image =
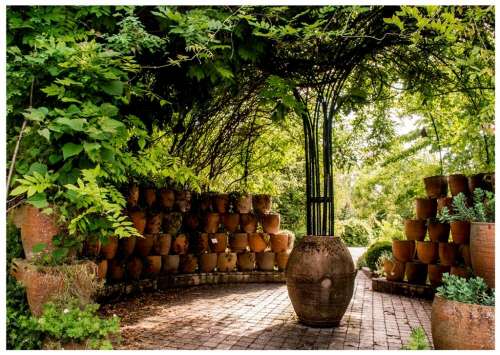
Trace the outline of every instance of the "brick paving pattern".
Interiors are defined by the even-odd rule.
[[[358,271],[353,299],[339,326],[335,328],[311,328],[298,323],[284,284],[241,284],[209,285],[151,293],[103,307],[103,314],[116,314],[122,317],[122,341],[118,349],[339,349],[399,349],[407,343],[412,328],[422,325],[432,345],[430,326],[431,301],[380,293],[371,291],[371,280]]]

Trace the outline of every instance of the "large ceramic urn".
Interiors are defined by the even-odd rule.
[[[331,236],[311,236],[304,236],[301,241],[292,251],[289,258],[286,273],[286,280],[289,296],[295,311],[300,321],[307,325],[324,327],[337,326],[347,309],[353,294],[356,271],[352,258],[347,248],[340,238]]]

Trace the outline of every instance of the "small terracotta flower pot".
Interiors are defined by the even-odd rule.
[[[153,250],[155,255],[161,255],[161,256],[169,254],[171,246],[172,240],[172,238],[170,234],[158,234],[156,238],[153,248]]]
[[[119,260],[116,259],[112,259],[108,261],[108,271],[107,278],[116,282],[119,281],[123,280],[125,273],[125,269],[123,263]]]
[[[277,253],[279,253],[287,251],[288,247],[288,242],[289,238],[288,234],[270,234],[270,239],[271,251]]]
[[[448,182],[451,195],[454,196],[458,195],[461,192],[467,195],[468,193],[468,180],[466,176],[462,174],[454,174],[448,176]]]
[[[223,214],[227,213],[229,209],[229,204],[230,200],[229,198],[229,194],[216,194],[213,201],[213,205],[215,209],[218,213]]]
[[[469,278],[470,275],[469,274],[466,268],[457,266],[451,266],[450,273],[451,275],[455,275],[464,278]]]
[[[235,270],[237,261],[237,254],[235,253],[219,253],[218,256],[217,264],[217,268],[219,272],[230,272]]]
[[[217,253],[204,253],[199,256],[199,271],[205,273],[209,273],[214,271],[217,265]]]
[[[275,253],[273,252],[259,252],[261,253],[256,253],[256,258],[258,269],[262,271],[272,271],[274,270],[275,260]]]
[[[140,234],[143,234],[145,230],[146,224],[146,215],[144,211],[136,210],[138,211],[133,211],[129,213],[129,216],[134,226]]]
[[[276,234],[279,232],[280,228],[280,214],[274,213],[267,213],[269,214],[264,214],[260,215],[262,227],[264,232],[271,234]]]
[[[145,229],[146,233],[151,234],[155,234],[160,233],[161,230],[162,220],[163,217],[161,213],[152,213],[148,216],[147,221],[146,227]]]
[[[470,267],[472,266],[470,250],[470,246],[466,244],[463,244],[459,246],[459,253],[465,265],[465,266]]]
[[[121,251],[124,256],[127,257],[133,254],[135,248],[137,237],[135,236],[129,236],[131,237],[121,238],[119,241]]]
[[[447,195],[448,190],[447,177],[439,175],[437,176],[433,176],[424,178],[424,181],[426,193],[429,198],[438,198]]]
[[[139,188],[137,184],[133,184],[129,186],[129,187],[127,199],[127,203],[128,207],[137,207],[138,205],[140,193],[139,195]]]
[[[231,235],[229,239],[230,243],[230,247],[233,252],[239,253],[245,251],[246,251],[248,244],[248,237],[247,233],[235,233]]]
[[[212,210],[212,193],[206,192],[207,193],[203,193],[199,196],[198,205],[198,209],[202,212],[207,212],[211,210]]]
[[[495,223],[477,222],[472,222],[470,230],[470,260],[472,268],[477,276],[482,277],[490,288],[495,288]]]
[[[84,254],[89,257],[94,258],[98,257],[100,254],[102,245],[100,240],[93,238],[90,239],[85,240],[84,245],[85,246],[84,250],[85,250]]]
[[[251,252],[243,252],[245,253],[241,253],[237,254],[237,259],[238,269],[241,271],[253,271],[255,268],[256,258],[255,253]]]
[[[417,198],[415,199],[416,209],[416,215],[417,219],[424,220],[432,218],[435,218],[437,213],[437,203],[436,199],[422,198]]]
[[[427,264],[433,264],[438,260],[439,252],[438,243],[430,241],[416,241],[416,249],[418,258],[422,263]]]
[[[219,229],[220,219],[220,215],[217,213],[207,213],[205,217],[204,230],[207,233],[217,233]]]
[[[241,214],[240,217],[240,223],[242,231],[246,233],[252,233],[256,232],[257,226],[257,218],[254,214],[248,213],[250,214]]]
[[[193,273],[197,270],[198,266],[198,259],[195,255],[191,254],[185,254],[180,256],[180,271],[183,273]]]
[[[275,262],[277,267],[279,271],[283,271],[286,270],[287,262],[288,264],[289,255],[290,255],[288,251],[283,251],[285,252],[280,252],[276,253],[275,258],[276,259]]]
[[[400,282],[404,280],[405,272],[405,263],[394,259],[393,260],[389,260],[384,263],[384,270],[386,273],[386,279],[389,281],[393,281]]]
[[[97,262],[97,279],[100,280],[104,280],[106,277],[107,272],[108,268],[108,260],[106,259],[100,260],[102,261]]]
[[[155,203],[156,201],[156,189],[154,188],[145,188],[143,192],[144,200],[147,206],[151,208]]]
[[[252,209],[252,196],[249,194],[246,194],[238,196],[235,202],[235,208],[237,212],[243,214],[250,213]]]
[[[222,216],[222,223],[224,227],[225,230],[232,233],[236,232],[239,228],[240,219],[240,215],[237,213],[227,213],[223,215]]]
[[[440,264],[450,266],[455,264],[457,256],[457,245],[453,243],[439,243],[438,249]]]
[[[102,256],[106,259],[112,259],[115,257],[118,247],[118,238],[115,236],[109,236],[106,242],[101,243],[101,252]]]
[[[442,283],[442,275],[445,273],[449,273],[450,271],[450,266],[448,265],[436,264],[429,264],[428,267],[428,275],[429,281],[432,287],[437,287],[441,285]]]
[[[470,223],[465,221],[454,221],[450,223],[450,227],[452,239],[455,244],[469,244],[470,236]]]
[[[136,257],[132,257],[127,263],[127,274],[130,279],[135,280],[139,280],[141,276],[143,268],[143,264],[140,258]]]
[[[428,227],[429,239],[434,242],[447,242],[449,238],[450,226],[448,223],[442,223],[431,221],[430,221],[428,225]]]
[[[162,257],[158,255],[152,255],[146,257],[146,261],[143,270],[145,275],[151,276],[155,276],[159,274],[161,270],[161,265]]]
[[[405,271],[407,282],[413,284],[419,284],[423,285],[426,283],[427,277],[427,265],[419,262],[407,262],[406,264]]]
[[[182,225],[183,217],[181,213],[177,212],[171,212],[169,213],[165,213],[163,217],[163,232],[169,234],[174,235],[178,233]]]
[[[197,235],[195,249],[196,253],[200,254],[209,252],[210,250],[209,245],[209,241],[210,235],[207,233],[201,233]]]
[[[175,193],[174,191],[170,189],[162,188],[159,193],[160,197],[160,203],[162,207],[166,210],[170,210],[174,208],[175,202]]]
[[[468,187],[470,194],[473,194],[475,189],[478,188],[485,190],[489,190],[491,191],[491,187],[490,189],[487,188],[489,187],[485,179],[487,175],[486,173],[479,173],[468,177]]]
[[[176,205],[178,211],[184,213],[188,212],[191,208],[191,202],[192,196],[190,191],[189,191],[183,190],[185,191],[178,191],[175,193],[175,197],[176,201],[175,202],[175,207]]]
[[[426,221],[424,220],[412,220],[408,219],[404,221],[404,229],[407,240],[424,241],[427,230]]]
[[[139,255],[143,257],[144,257],[148,256],[151,251],[155,241],[155,235],[153,234],[146,234],[141,238],[142,237],[137,238],[135,249],[135,252]]]
[[[173,243],[173,245],[172,245],[174,253],[180,255],[186,254],[188,250],[189,244],[188,236],[185,234],[179,234],[174,238]]]
[[[200,223],[199,219],[197,215],[193,213],[188,213],[184,215],[183,222],[184,226],[190,231],[196,231]]]
[[[259,214],[265,214],[270,212],[272,207],[272,199],[270,195],[264,194],[258,194],[252,196],[252,203],[254,211]]]
[[[212,252],[219,253],[224,253],[226,250],[228,243],[228,235],[225,233],[214,233],[209,236],[209,241],[210,249]]]
[[[445,207],[447,207],[448,210],[451,214],[453,210],[453,198],[451,197],[442,197],[437,199],[437,211],[439,212]]]
[[[412,260],[414,256],[415,252],[415,241],[403,240],[392,240],[392,252],[395,259],[401,262],[407,262]]]
[[[174,274],[178,273],[180,260],[180,256],[178,255],[164,255],[166,256],[162,256],[162,269],[163,273],[170,274]]]
[[[251,251],[254,252],[262,252],[267,248],[269,241],[269,237],[267,234],[263,233],[250,233],[248,236],[249,246]]]

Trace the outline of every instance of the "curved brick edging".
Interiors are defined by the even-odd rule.
[[[120,299],[126,296],[143,292],[149,292],[159,290],[210,284],[241,283],[286,283],[285,274],[283,271],[272,271],[268,272],[258,271],[252,271],[250,272],[227,272],[205,273],[180,274],[170,275],[163,275],[155,279],[146,279],[106,285],[97,295],[97,299],[101,302]]]

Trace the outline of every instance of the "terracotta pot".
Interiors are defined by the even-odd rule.
[[[268,246],[270,237],[267,234],[263,233],[249,233],[248,236],[249,247],[252,252],[263,252],[267,247]]]
[[[418,258],[422,263],[427,264],[433,264],[438,260],[439,252],[438,243],[430,241],[416,241],[416,249]]]
[[[204,230],[207,233],[217,233],[219,229],[220,219],[220,215],[217,213],[207,213],[205,217]]]
[[[425,237],[427,230],[426,221],[424,220],[410,220],[408,219],[404,221],[404,229],[407,240],[411,240],[422,241],[426,238]]]
[[[442,284],[442,275],[445,273],[449,273],[450,271],[450,266],[448,265],[434,264],[429,264],[428,267],[428,275],[429,281],[432,287],[436,288]]]
[[[163,208],[167,210],[171,210],[174,207],[175,203],[175,193],[174,191],[170,189],[162,188],[159,193],[160,197],[160,203]]]
[[[433,176],[424,178],[424,181],[426,193],[429,198],[438,198],[447,195],[448,190],[447,177],[439,175],[437,176]]]
[[[459,246],[459,253],[463,262],[465,266],[470,267],[472,267],[471,257],[470,250],[470,246],[465,244],[463,244]]]
[[[436,199],[422,198],[417,198],[415,199],[416,209],[416,218],[422,220],[430,219],[431,218],[435,218],[437,213],[437,203]]]
[[[339,324],[349,304],[352,297],[356,272],[350,253],[340,238],[328,236],[305,236],[292,251],[289,258],[286,273],[286,280],[289,296],[299,320],[307,325],[316,326],[335,326]]]
[[[95,258],[99,256],[100,254],[102,245],[100,241],[92,237],[91,239],[88,239],[84,241],[84,255],[91,258]]]
[[[445,207],[447,207],[448,210],[451,214],[453,210],[453,198],[451,197],[442,197],[437,199],[437,211],[439,212]]]
[[[175,212],[172,212],[164,214],[163,219],[163,232],[166,233],[173,235],[177,234],[182,226],[182,222],[183,218],[181,213]]]
[[[207,233],[198,233],[195,238],[195,242],[194,249],[195,253],[198,254],[206,253],[210,251],[209,245],[209,241],[210,235]]]
[[[241,214],[240,217],[240,223],[242,231],[246,233],[252,233],[256,232],[257,226],[257,218],[254,214],[248,213],[250,214]]]
[[[262,271],[272,271],[274,270],[275,262],[275,253],[273,252],[259,252],[261,253],[256,253],[256,260],[257,268]]]
[[[418,284],[425,285],[427,278],[427,265],[419,262],[415,262],[411,261],[406,263],[405,270],[406,278],[409,284]]]
[[[145,188],[143,192],[144,200],[147,206],[151,208],[155,203],[156,201],[156,189],[154,188]]]
[[[494,192],[495,174],[496,173],[486,173],[483,180],[484,185],[484,189],[490,191]]]
[[[134,226],[140,234],[144,234],[145,229],[146,225],[146,215],[144,211],[136,210],[137,211],[133,211],[129,212],[129,216]]]
[[[222,216],[222,224],[224,225],[224,229],[227,231],[232,233],[236,232],[239,228],[240,219],[240,215],[237,213],[227,213],[223,215]]]
[[[117,282],[123,280],[125,273],[125,269],[122,261],[116,259],[112,259],[108,261],[108,273],[107,278],[113,281]]]
[[[108,260],[106,259],[100,260],[102,261],[97,262],[97,276],[98,280],[104,280],[106,277],[107,272],[108,268]]]
[[[122,238],[119,240],[120,248],[122,252],[122,254],[126,257],[132,255],[135,249],[136,241],[137,237],[136,236],[132,236],[130,237]]]
[[[270,239],[271,251],[277,253],[283,252],[287,251],[288,247],[288,242],[289,238],[288,234],[282,234],[270,234]]]
[[[491,192],[491,184],[487,184],[486,178],[487,174],[485,173],[479,173],[468,177],[468,187],[470,194],[473,194],[475,189],[478,188],[485,190],[490,190]]]
[[[235,209],[238,213],[245,214],[250,213],[252,209],[252,196],[249,194],[243,194],[239,196],[238,196],[235,202]]]
[[[287,250],[290,251],[293,249],[295,240],[295,236],[292,232],[292,234],[288,234],[288,245]]]
[[[155,276],[159,274],[161,270],[161,265],[162,257],[158,255],[151,255],[146,257],[146,261],[144,267],[144,274],[150,276]]]
[[[204,253],[199,256],[200,272],[209,273],[214,271],[217,265],[217,253]]]
[[[218,256],[217,264],[217,268],[219,272],[229,272],[233,271],[236,267],[237,259],[237,254],[235,253],[219,253]]]
[[[176,198],[175,204],[178,210],[179,211],[183,213],[188,212],[191,208],[191,206],[192,196],[190,191],[184,191],[186,190],[182,191],[177,191],[175,194],[175,200]]]
[[[448,178],[448,182],[451,195],[454,196],[458,195],[461,192],[467,195],[468,193],[468,181],[467,177],[461,174],[455,174],[453,175],[449,175]]]
[[[151,234],[155,234],[160,233],[161,229],[162,219],[163,217],[161,213],[153,213],[148,216],[147,221],[146,227],[145,229],[146,233]]]
[[[470,235],[470,231],[471,227],[469,222],[463,221],[454,221],[450,223],[450,227],[452,239],[455,244],[467,244],[469,243]]]
[[[251,271],[255,270],[256,260],[256,258],[255,253],[251,252],[245,252],[243,253],[237,254],[237,260],[238,270],[243,271]]]
[[[189,242],[188,236],[185,234],[179,234],[174,238],[172,248],[173,246],[173,251],[175,254],[182,255],[187,253],[188,252]]]
[[[439,259],[441,264],[450,266],[455,264],[457,255],[457,245],[453,243],[439,243],[439,248],[438,246],[439,254]]]
[[[457,266],[451,266],[450,270],[450,274],[453,275],[455,275],[464,278],[469,278],[469,273],[466,268]]]
[[[252,196],[252,203],[254,211],[259,214],[265,214],[270,212],[272,207],[272,199],[270,195],[264,194],[258,194]]]
[[[199,219],[197,215],[193,213],[187,213],[189,214],[185,214],[183,219],[184,225],[188,230],[193,231],[197,230],[198,227],[200,223]]]
[[[432,304],[431,319],[431,324],[433,344],[436,350],[478,350],[495,349],[495,307],[472,304],[468,304],[445,299],[436,295]]]
[[[490,288],[495,288],[495,223],[472,222],[470,231],[471,235],[470,242],[470,253],[472,269],[476,275],[482,277]]]
[[[209,241],[210,249],[212,252],[219,253],[224,253],[226,250],[228,243],[228,235],[225,233],[214,233],[209,236]]]
[[[214,197],[213,204],[214,208],[218,213],[223,214],[227,213],[229,209],[229,204],[230,200],[229,198],[229,194],[216,194]]]
[[[448,223],[441,223],[433,221],[429,221],[428,226],[429,239],[434,242],[447,242],[449,238],[450,226]]]
[[[132,257],[127,263],[127,277],[133,280],[139,280],[142,273],[143,268],[143,264],[140,258],[136,257]]]
[[[213,210],[212,209],[212,195],[214,194],[207,192],[209,193],[202,193],[199,198],[198,203],[198,208],[201,212],[205,212]]]
[[[170,234],[158,234],[156,238],[153,246],[153,250],[155,255],[161,255],[161,256],[169,254],[171,246],[172,240],[172,238]]]
[[[162,256],[162,271],[167,274],[174,274],[178,273],[180,261],[180,256],[178,255],[164,255],[166,256]]]
[[[134,184],[130,185],[128,192],[127,201],[128,208],[129,207],[137,207],[138,205],[140,193],[139,195],[139,189],[138,185]]]
[[[118,247],[118,238],[115,236],[109,236],[105,244],[104,241],[101,245],[101,252],[102,256],[106,259],[112,259],[115,257]]]
[[[238,253],[241,252],[246,251],[248,244],[248,237],[247,233],[235,233],[231,235],[229,239],[230,243],[230,247],[231,251]]]
[[[56,223],[57,217],[55,214],[49,215],[45,214],[39,209],[29,204],[24,204],[13,211],[14,222],[17,227],[21,229],[21,239],[26,259],[29,260],[33,259],[38,253],[33,253],[33,247],[42,243],[46,246],[42,252],[50,252],[54,249],[53,247],[52,238],[59,233],[59,229]]]
[[[267,213],[269,214],[264,214],[260,215],[261,222],[262,226],[264,232],[271,234],[276,234],[279,232],[280,228],[280,215],[276,213]]]
[[[143,257],[145,257],[149,255],[152,249],[155,242],[156,236],[157,235],[151,234],[145,234],[142,238],[140,237],[137,238],[135,249],[135,253]]]
[[[402,262],[407,262],[412,260],[414,256],[415,252],[415,241],[401,240],[392,240],[392,252],[395,259]]]
[[[384,263],[384,270],[386,274],[386,279],[389,281],[393,281],[400,282],[404,280],[405,272],[405,263],[394,259],[393,260],[389,260]]]
[[[290,253],[287,251],[283,251],[285,252],[280,252],[276,253],[275,258],[275,263],[279,271],[283,271],[287,269],[286,268],[288,261]]]

